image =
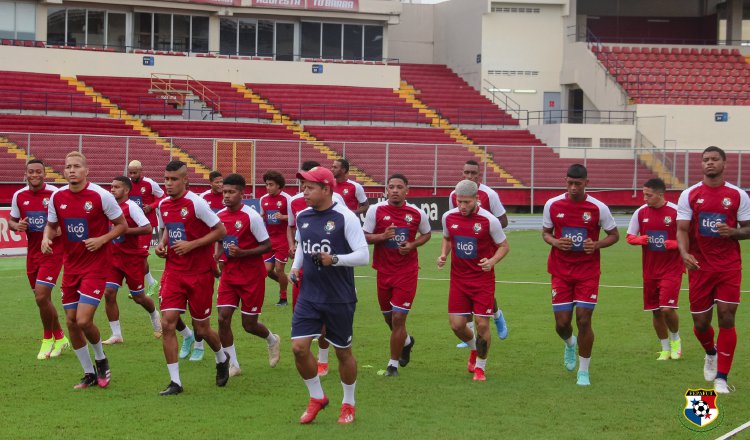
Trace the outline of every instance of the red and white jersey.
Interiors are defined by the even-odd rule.
[[[109,263],[108,257],[109,243],[94,252],[87,251],[83,240],[103,236],[109,232],[110,222],[122,216],[122,210],[111,193],[92,183],[88,183],[80,192],[72,192],[67,184],[52,195],[48,207],[48,222],[59,223],[62,230],[62,239],[64,243],[63,266],[66,274],[81,274],[89,272],[98,272],[104,275]]]
[[[287,242],[287,235],[288,220],[280,220],[276,218],[276,214],[289,216],[289,208],[292,196],[282,191],[276,195],[265,194],[259,199],[260,209],[260,214],[265,223],[269,236],[274,247],[280,244],[285,245]]]
[[[223,282],[235,285],[243,285],[248,283],[255,277],[265,278],[266,272],[262,254],[245,257],[229,257],[229,246],[233,244],[241,249],[251,249],[257,247],[262,242],[269,240],[269,236],[261,216],[254,210],[248,206],[242,205],[241,209],[233,212],[226,208],[218,212],[218,217],[225,227],[227,234],[223,240],[225,262],[221,277]]]
[[[567,279],[584,280],[598,276],[600,272],[600,253],[598,249],[591,254],[584,253],[583,242],[589,238],[594,241],[599,241],[599,236],[602,228],[607,232],[617,227],[608,207],[600,201],[588,195],[584,201],[576,202],[569,200],[566,193],[548,200],[545,205],[543,213],[543,227],[553,229],[554,238],[568,237],[572,239],[573,245],[571,251],[562,251],[552,246],[548,260],[548,272],[554,276]]]
[[[168,251],[165,272],[169,271],[197,273],[201,273],[211,270],[213,263],[213,243],[194,249],[186,255],[177,255],[172,248],[176,241],[192,241],[207,235],[220,221],[218,217],[211,209],[205,200],[190,191],[186,191],[184,195],[178,199],[166,198],[161,201],[158,207],[159,226],[166,228]]]
[[[676,240],[677,224],[677,205],[667,201],[661,208],[652,208],[647,205],[640,206],[632,216],[628,229],[627,234],[638,236],[643,235],[648,235],[648,244],[642,247],[643,279],[661,279],[667,276],[680,277],[684,270],[683,262],[678,249],[667,250],[665,240]]]
[[[289,205],[289,217],[288,221],[289,227],[296,228],[296,218],[299,213],[303,210],[309,208],[304,198],[304,192],[300,192],[290,198]],[[332,195],[333,202],[338,203],[342,205],[346,205],[344,199],[338,194],[334,192]]]
[[[412,251],[405,255],[399,254],[399,245],[404,242],[414,242],[418,231],[421,235],[430,233],[431,229],[427,215],[415,205],[407,203],[401,206],[394,206],[384,201],[368,207],[363,227],[364,232],[368,234],[381,234],[391,225],[395,226],[395,236],[387,241],[375,244],[373,256],[373,269],[384,273],[392,274],[404,271],[416,273],[419,269],[417,249]]]
[[[479,184],[477,194],[479,206],[492,213],[496,217],[500,217],[506,213],[506,210],[502,204],[496,191],[493,190],[484,184]],[[450,193],[449,200],[449,209],[453,209],[457,207],[455,190]]]
[[[128,234],[124,234],[112,239],[111,254],[116,257],[121,254],[133,255],[147,257],[148,255],[148,249],[141,242],[140,235]],[[132,200],[127,200],[119,204],[129,228],[135,228],[145,226],[151,226],[150,222],[139,206]]]
[[[12,198],[10,216],[14,218],[21,219],[27,218],[28,228],[26,232],[28,244],[27,261],[45,257],[41,250],[41,244],[43,237],[43,232],[47,223],[48,205],[53,193],[59,189],[51,185],[47,184],[41,190],[34,192],[27,186],[15,192]],[[56,238],[53,242],[53,255],[62,255],[62,247],[63,243],[60,238]]]
[[[362,185],[357,182],[349,179],[340,183],[335,183],[334,188],[334,192],[340,195],[344,200],[346,206],[353,211],[357,209],[359,205],[366,202],[367,198]]]
[[[741,270],[741,261],[740,246],[737,240],[720,237],[716,224],[725,223],[731,228],[736,228],[739,222],[750,220],[750,198],[746,192],[731,184],[727,183],[718,187],[709,187],[701,182],[683,191],[678,202],[677,220],[687,220],[691,221],[689,231],[690,247],[689,251],[698,261],[701,271],[717,272]]]
[[[200,197],[205,200],[208,204],[209,208],[215,213],[221,210],[225,207],[223,203],[223,193],[213,193],[211,189],[210,189],[200,194]]]
[[[489,277],[494,280],[494,268],[488,272],[484,272],[478,264],[483,258],[491,258],[497,250],[500,244],[506,241],[506,236],[498,219],[485,209],[478,207],[476,211],[468,216],[463,216],[457,207],[448,211],[442,217],[443,236],[450,239],[452,252],[450,281],[470,285],[477,284],[477,280],[484,284]]]
[[[137,182],[131,179],[132,187],[129,193],[129,199],[136,203],[141,210],[146,206],[150,206],[152,210],[146,215],[152,227],[156,227],[158,223],[155,211],[159,201],[164,197],[164,192],[155,181],[146,177],[141,177]]]

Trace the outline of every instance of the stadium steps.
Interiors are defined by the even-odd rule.
[[[22,161],[24,165],[30,160],[37,159],[32,155],[28,155],[26,151],[10,140],[4,137],[0,137],[0,146],[2,146],[9,155],[13,156],[18,160]],[[48,178],[53,178],[55,183],[65,183],[66,181],[62,175],[50,167],[45,165],[45,171]]]
[[[302,140],[306,141],[318,151],[323,154],[331,161],[343,158],[342,156],[319,140],[309,132],[305,130],[303,126],[282,113],[266,100],[262,97],[245,86],[238,84],[231,85],[246,98],[250,100],[271,115],[273,122],[283,124],[286,128],[294,133]],[[378,186],[383,184],[378,182],[354,165],[350,165],[350,174],[360,183],[365,186]]]
[[[171,156],[184,162],[198,174],[208,179],[211,170],[190,155],[185,151],[173,145],[164,139],[154,130],[144,125],[142,120],[131,115],[125,110],[120,107],[83,82],[74,77],[68,77],[61,75],[61,79],[67,82],[78,90],[82,92],[96,103],[108,110],[109,117],[121,120],[141,135],[152,139],[156,144],[164,149],[164,151],[171,152]]]
[[[676,189],[684,190],[687,186],[669,170],[664,163],[651,153],[640,153],[639,158],[640,162],[651,170],[655,174],[664,181],[667,186]]]
[[[407,82],[402,80],[398,92],[399,96],[418,110],[431,120],[431,126],[441,129],[458,143],[464,146],[476,156],[481,161],[486,163],[488,167],[498,174],[501,178],[514,187],[523,187],[523,184],[506,170],[494,161],[491,154],[486,153],[485,150],[475,145],[471,139],[462,133],[460,129],[454,126],[446,119],[441,117],[435,110],[430,108],[417,97],[415,88]]]

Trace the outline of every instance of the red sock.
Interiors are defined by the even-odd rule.
[[[64,334],[63,330],[60,328],[53,330],[54,339],[59,340],[65,337]]]
[[[734,328],[720,328],[717,343],[718,360],[717,371],[719,373],[728,374],[731,368],[732,363],[737,341],[736,329]]]
[[[49,339],[53,337],[53,332],[50,330],[46,330],[45,328],[43,338],[45,339]]]
[[[280,299],[285,300],[287,300],[287,291],[283,290],[285,291],[280,291]]]
[[[694,327],[694,333],[697,338],[706,352],[709,353],[715,350],[714,337],[714,330],[712,326],[709,326],[709,328],[705,333],[701,333]]]

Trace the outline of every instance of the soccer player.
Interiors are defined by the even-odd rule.
[[[124,176],[114,177],[111,187],[111,192],[123,212],[128,228],[124,234],[112,240],[110,248],[110,269],[106,279],[106,287],[104,292],[106,312],[113,335],[102,343],[106,345],[121,344],[123,340],[119,318],[119,309],[116,298],[117,292],[122,285],[124,279],[127,283],[132,299],[144,308],[149,315],[155,338],[161,338],[160,314],[156,311],[152,298],[144,294],[144,270],[146,266],[143,261],[148,257],[148,251],[143,248],[141,237],[145,235],[150,237],[152,232],[151,224],[143,212],[129,196],[132,185],[131,180]]]
[[[390,345],[390,358],[384,376],[399,376],[398,369],[399,365],[404,367],[409,364],[411,351],[414,345],[414,338],[407,333],[406,320],[415,298],[419,268],[417,249],[431,239],[431,230],[427,216],[422,210],[406,201],[409,190],[407,177],[401,174],[394,174],[389,177],[387,187],[387,200],[371,206],[367,212],[363,228],[367,242],[374,244],[373,267],[377,272],[377,285],[378,301],[386,323],[391,330]]]
[[[750,238],[750,199],[745,191],[725,181],[724,174],[726,155],[722,149],[711,145],[702,152],[703,180],[682,192],[678,202],[677,223],[677,235],[678,247],[689,275],[689,297],[695,335],[705,350],[704,379],[713,382],[716,393],[726,394],[732,391],[727,382],[737,342],[735,326],[735,316],[740,300],[740,289],[742,265],[740,247],[738,241]],[[715,344],[712,323],[714,305],[716,309],[719,326],[719,335]]]
[[[357,373],[357,363],[352,353],[353,321],[357,298],[354,282],[354,266],[367,265],[369,258],[368,247],[358,219],[348,208],[332,201],[334,178],[330,170],[320,167],[315,167],[309,171],[297,173],[297,177],[303,181],[304,197],[311,209],[304,210],[297,217],[298,228],[296,234],[299,245],[292,268],[292,281],[299,279],[300,269],[304,269],[304,276],[298,301],[294,309],[292,324],[292,345],[296,366],[308,389],[310,398],[307,408],[299,420],[302,424],[312,423],[319,411],[327,406],[329,402],[323,391],[317,371],[316,361],[310,350],[313,338],[321,336],[323,325],[326,330],[325,338],[335,347],[344,396],[338,422],[342,424],[353,423],[355,418],[355,401],[354,397]]]
[[[455,335],[469,346],[471,350],[468,362],[468,371],[473,373],[473,381],[486,381],[486,364],[491,338],[489,319],[492,315],[492,306],[495,294],[495,281],[494,266],[502,260],[509,252],[509,245],[498,218],[478,205],[478,186],[470,180],[463,180],[456,185],[455,193],[458,207],[448,211],[442,216],[443,237],[440,254],[437,260],[437,265],[439,269],[445,265],[448,255],[452,252],[448,310],[451,327]],[[466,325],[473,313],[476,323],[476,332]]]
[[[481,183],[481,175],[478,162],[471,160],[465,162],[462,173],[464,180],[469,180],[477,184],[478,188],[477,197],[478,197],[477,204],[482,207],[500,220],[502,228],[506,228],[508,224],[508,220],[506,210],[502,204],[496,191]],[[498,336],[502,340],[506,339],[508,335],[508,327],[502,311],[498,306],[496,298],[493,301],[493,318]],[[455,190],[449,196],[449,209],[453,209],[457,207]],[[474,327],[473,319],[469,319],[467,324],[472,331]],[[465,348],[466,344],[462,342],[456,347]]]
[[[662,346],[657,360],[680,359],[682,355],[681,341],[679,334],[679,318],[677,312],[680,289],[684,267],[677,246],[676,236],[677,226],[677,205],[666,201],[664,197],[666,187],[663,179],[656,178],[648,180],[644,185],[643,196],[646,204],[637,209],[632,216],[627,233],[627,242],[632,245],[642,246],[644,297],[644,311],[653,311],[653,325]]]
[[[219,333],[222,345],[230,356],[229,376],[237,376],[242,374],[236,353],[231,325],[233,313],[241,305],[242,325],[246,332],[267,340],[270,367],[275,367],[279,360],[280,352],[280,337],[258,321],[264,300],[266,271],[263,262],[263,254],[272,248],[262,216],[241,202],[246,184],[245,178],[238,174],[230,174],[223,179],[223,189],[225,209],[219,211],[218,216],[227,231],[222,247],[226,260],[222,273],[218,292],[217,307],[219,314]]]
[[[41,252],[41,244],[44,229],[47,222],[47,213],[49,201],[58,188],[45,183],[45,166],[41,160],[34,159],[27,162],[25,175],[28,185],[14,193],[12,200],[9,224],[10,230],[26,233],[28,244],[26,264],[28,279],[36,300],[43,328],[43,340],[36,359],[44,359],[60,356],[63,350],[69,347],[69,341],[65,336],[59,322],[57,311],[51,300],[51,293],[57,281],[63,263],[63,240],[58,237],[52,243],[53,252],[50,256]]]
[[[557,333],[565,341],[564,366],[569,371],[574,371],[576,364],[576,347],[579,351],[579,369],[577,375],[577,385],[590,386],[589,367],[594,339],[592,324],[593,311],[597,303],[600,273],[600,249],[611,246],[619,240],[619,234],[614,219],[607,205],[585,193],[588,182],[587,170],[583,165],[573,164],[568,168],[566,178],[567,192],[547,201],[543,211],[543,240],[551,246],[548,262],[548,271],[551,275],[552,301]],[[574,307],[579,337],[573,335],[572,318]],[[601,229],[605,230],[606,236],[600,240]]]
[[[357,182],[350,179],[348,175],[350,165],[348,160],[342,158],[333,161],[331,170],[336,180],[334,191],[340,195],[344,199],[346,206],[358,216],[367,212],[369,207],[369,203],[364,191],[362,185]]]
[[[276,306],[283,306],[288,304],[287,297],[288,278],[285,272],[285,268],[289,254],[289,244],[287,236],[288,222],[288,210],[291,197],[283,191],[285,180],[282,174],[274,170],[269,170],[262,176],[266,186],[267,193],[260,198],[260,213],[265,222],[272,246],[272,249],[263,256],[267,272],[270,278],[279,283],[279,300]]]
[[[214,278],[212,271],[214,244],[226,236],[226,228],[204,200],[187,189],[188,180],[186,163],[176,160],[166,165],[165,184],[167,197],[159,203],[157,216],[166,229],[155,251],[158,257],[167,258],[161,284],[162,339],[165,357],[171,380],[167,388],[159,393],[164,396],[182,393],[183,389],[179,374],[178,349],[175,330],[180,313],[184,313],[188,304],[196,335],[204,338],[215,353],[216,365],[216,385],[223,388],[229,379],[229,357],[223,349],[218,334],[209,326],[212,306]]]
[[[84,376],[74,388],[81,389],[93,386],[107,387],[111,377],[109,364],[104,352],[99,330],[94,322],[94,316],[105,289],[105,277],[108,270],[108,243],[125,232],[127,224],[120,208],[111,193],[96,185],[87,181],[88,169],[85,157],[78,150],[66,154],[64,174],[68,184],[52,195],[48,205],[47,224],[44,230],[41,248],[45,254],[54,254],[53,240],[58,234],[58,227],[62,225],[63,256],[62,303],[65,310],[70,340],[84,371]],[[87,340],[93,347],[95,353],[96,369],[91,361]]]
[[[143,211],[151,225],[152,229],[158,227],[158,221],[156,215],[156,208],[159,202],[164,196],[164,192],[155,181],[147,177],[143,176],[141,162],[137,160],[133,160],[128,164],[127,172],[132,184],[132,188],[129,195],[130,200],[134,201]],[[147,258],[145,261],[145,278],[147,285],[146,293],[150,296],[158,292],[158,283],[155,278],[151,274]],[[147,235],[139,235],[142,244],[147,252],[151,244],[151,234]]]
[[[207,202],[211,210],[216,213],[217,212],[224,208],[222,188],[223,177],[221,172],[215,170],[209,173],[209,180],[210,188],[200,194],[200,197]]]

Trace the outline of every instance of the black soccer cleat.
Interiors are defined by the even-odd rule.
[[[226,353],[226,361],[216,364],[216,385],[220,387],[224,387],[227,383],[229,378],[229,372],[230,356]]]
[[[175,395],[179,394],[183,392],[183,387],[172,381],[171,381],[167,387],[167,388],[160,392],[160,396],[164,396]]]
[[[74,389],[84,389],[97,386],[97,375],[94,373],[85,373],[85,374],[79,383],[74,386]]]
[[[110,369],[108,363],[108,359],[105,357],[104,359],[96,361],[97,381],[99,387],[105,388],[109,385],[111,377]]]
[[[413,336],[411,336],[411,342],[407,345],[403,347],[401,355],[399,361],[399,366],[403,367],[407,366],[410,361],[410,357],[411,351],[415,343],[415,340]]]
[[[398,377],[399,375],[398,368],[394,366],[390,365],[386,367],[386,370],[383,376],[392,377]]]
[[[288,304],[288,303],[287,299],[279,299],[279,301],[274,305],[279,306],[287,306]]]

